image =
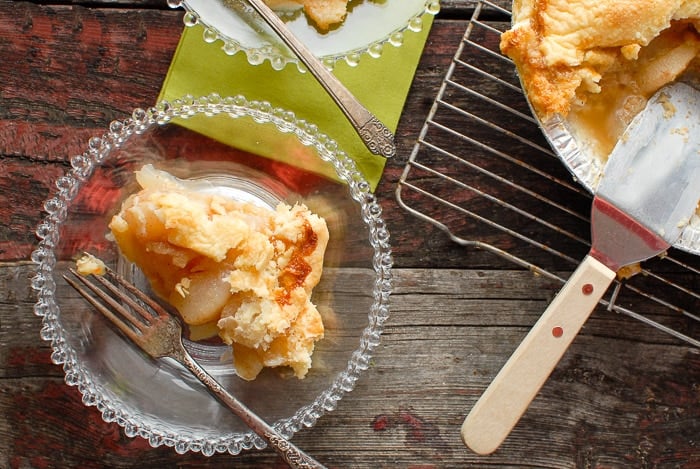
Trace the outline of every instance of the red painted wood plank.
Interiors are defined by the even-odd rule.
[[[1,2],[0,7],[0,57],[4,57],[0,64],[0,154],[21,156],[42,161],[63,161],[72,154],[81,152],[88,138],[98,129],[105,129],[111,120],[126,117],[133,108],[148,106],[155,102],[183,26],[181,20],[182,12],[177,10],[102,10],[73,6],[41,6],[24,2]]]

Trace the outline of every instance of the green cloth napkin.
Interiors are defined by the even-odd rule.
[[[297,118],[316,124],[322,132],[334,139],[342,150],[355,160],[359,169],[374,189],[379,181],[386,159],[369,152],[343,114],[310,73],[300,73],[292,63],[280,71],[274,70],[268,62],[256,66],[250,65],[242,52],[229,56],[221,48],[204,41],[202,35],[204,30],[201,26],[185,27],[158,100],[173,100],[187,95],[204,96],[214,93],[224,96],[242,95],[248,100],[269,101],[273,107],[280,107],[294,112]],[[423,19],[424,27],[420,33],[406,32],[403,45],[397,48],[386,43],[381,58],[363,57],[358,66],[352,67],[339,60],[333,72],[357,98],[388,127],[395,131],[434,17],[427,13]],[[213,139],[252,153],[294,165],[300,165],[297,158],[279,151],[280,145],[260,146],[260,136],[251,135],[251,125],[244,129],[232,129],[230,119],[205,122],[198,120],[179,121],[181,125],[201,133]]]

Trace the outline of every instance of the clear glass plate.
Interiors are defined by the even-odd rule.
[[[318,30],[302,12],[282,15],[288,27],[327,67],[332,68],[337,60],[344,60],[352,66],[357,65],[364,53],[376,58],[381,56],[383,47],[388,43],[397,47],[401,46],[405,31],[422,31],[422,18],[425,13],[436,14],[439,10],[439,0],[354,0],[348,5],[349,11],[343,23],[325,33]],[[282,42],[245,0],[169,0],[168,4],[174,8],[183,7],[186,11],[184,22],[187,27],[201,24],[204,28],[203,39],[207,42],[224,41],[223,50],[231,56],[240,51],[244,52],[252,65],[259,65],[268,59],[275,70],[280,70],[290,63],[294,63],[301,67],[296,57]]]
[[[78,388],[86,405],[97,407],[105,421],[118,423],[129,437],[143,437],[154,447],[166,445],[181,453],[193,451],[209,455],[219,452],[235,453],[264,445],[242,422],[210,396],[204,387],[180,365],[167,360],[152,361],[119,335],[61,277],[84,250],[126,274],[145,291],[149,288],[138,270],[123,259],[114,243],[107,238],[107,224],[125,197],[137,189],[133,172],[147,162],[194,182],[207,191],[272,207],[279,201],[304,203],[326,219],[330,234],[321,283],[314,289],[313,299],[324,319],[326,333],[313,354],[313,366],[304,380],[292,377],[282,369],[267,369],[251,382],[238,378],[230,362],[230,348],[213,342],[185,342],[193,356],[224,386],[287,437],[315,423],[324,413],[333,409],[369,365],[370,356],[379,343],[383,323],[388,316],[388,300],[391,289],[391,257],[388,234],[380,208],[367,183],[346,154],[313,124],[295,119],[294,114],[262,102],[249,102],[241,97],[223,99],[214,95],[205,98],[176,100],[147,110],[137,109],[129,119],[113,122],[105,135],[90,140],[84,153],[71,158],[71,169],[56,181],[56,193],[44,203],[45,216],[35,231],[40,241],[31,257],[37,268],[31,285],[37,292],[36,314],[42,318],[41,337],[52,343],[52,361],[64,368],[66,383]],[[302,160],[314,158],[336,176],[331,178],[246,153],[210,139],[174,123],[182,119],[229,126],[232,132],[245,132],[256,127],[260,138],[274,140],[280,149]]]

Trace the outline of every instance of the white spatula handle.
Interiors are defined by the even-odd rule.
[[[615,277],[616,273],[589,255],[583,261],[551,303],[475,405],[463,423],[461,432],[464,443],[477,454],[490,454],[500,446],[525,411],[555,367]]]

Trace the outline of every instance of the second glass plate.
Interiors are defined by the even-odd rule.
[[[388,43],[396,47],[402,46],[405,31],[419,32],[423,29],[423,14],[437,14],[440,8],[439,0],[352,0],[348,5],[348,14],[343,23],[327,32],[320,32],[302,12],[282,15],[288,27],[330,69],[339,60],[344,60],[351,66],[357,65],[364,54],[377,58],[381,56],[383,47]],[[299,64],[298,59],[282,42],[245,0],[168,0],[169,7],[186,9],[184,22],[186,26],[202,25],[204,29],[203,40],[212,44],[218,40],[224,41],[223,50],[230,55],[244,51],[250,64],[257,65],[269,60],[274,69],[280,70],[290,63]]]

